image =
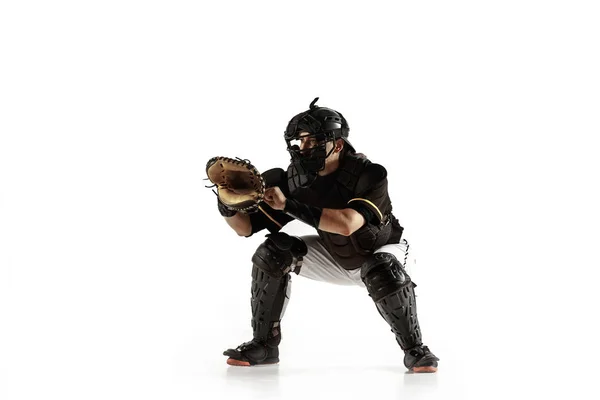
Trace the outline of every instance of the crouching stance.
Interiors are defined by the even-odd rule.
[[[307,110],[291,118],[284,133],[290,160],[287,170],[275,167],[262,173],[266,190],[263,199],[253,212],[238,212],[228,209],[219,203],[219,211],[229,226],[240,236],[249,237],[265,229],[270,232],[265,242],[259,246],[252,258],[252,317],[253,339],[223,353],[228,357],[228,364],[246,366],[279,362],[280,323],[291,288],[290,271],[306,278],[343,285],[355,285],[366,287],[379,312],[391,327],[402,350],[406,367],[413,372],[436,372],[439,359],[423,344],[416,312],[415,287],[405,269],[409,254],[404,228],[396,217],[388,190],[387,170],[384,166],[373,162],[363,154],[357,153],[348,138],[350,128],[344,116],[337,111],[316,105],[316,98]],[[297,238],[281,232],[285,225],[294,220],[302,221],[317,232]],[[398,173],[393,180],[403,179]]]
[[[391,327],[398,343],[405,353],[404,362],[406,368],[415,372],[436,372],[438,359],[427,347],[422,345],[421,335],[417,315],[414,289],[416,285],[411,280],[402,265],[393,254],[381,252],[375,254],[361,266],[361,277],[380,314]]]
[[[279,362],[279,353],[278,346],[281,340],[280,322],[289,296],[289,274],[293,265],[296,273],[298,273],[303,257],[307,252],[307,247],[301,239],[282,233],[269,234],[267,240],[258,247],[253,257],[251,297],[253,339],[240,345],[235,349],[228,349],[223,354],[230,357],[226,362],[231,365],[246,366],[260,364],[270,364]]]

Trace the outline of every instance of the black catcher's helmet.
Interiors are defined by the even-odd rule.
[[[291,140],[298,139],[301,132],[307,132],[321,141],[328,141],[342,138],[348,146],[354,150],[348,138],[350,128],[346,120],[341,113],[332,109],[315,105],[319,98],[317,97],[311,103],[308,110],[293,117],[288,124],[284,136],[289,148]]]

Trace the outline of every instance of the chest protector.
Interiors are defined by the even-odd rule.
[[[352,199],[360,198],[361,194],[366,192],[374,185],[386,177],[384,169],[372,163],[365,157],[359,154],[347,153],[338,169],[333,173],[323,177],[319,176],[311,186],[304,188],[294,186],[292,178],[288,180],[289,191],[292,198],[307,204],[322,208],[342,209],[347,207],[348,202]],[[345,236],[318,230],[317,231],[329,252],[344,268],[349,270],[359,268],[362,264],[377,248],[389,243],[399,243],[403,229],[392,213],[391,201],[386,189],[380,200],[380,211],[383,216],[381,223],[368,222],[350,236]]]

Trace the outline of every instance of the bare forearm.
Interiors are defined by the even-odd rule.
[[[348,236],[361,227],[365,222],[364,218],[353,210],[351,209],[335,209],[323,208],[319,224],[319,229],[324,231],[338,234]]]
[[[359,213],[352,209],[338,209],[320,208],[304,204],[297,201],[288,199],[284,211],[290,215],[320,230],[333,233],[348,236],[361,227],[365,222],[364,218]]]
[[[250,235],[252,231],[252,227],[249,215],[245,213],[238,212],[234,216],[230,217],[223,217],[227,223],[238,235],[242,236],[246,236]]]

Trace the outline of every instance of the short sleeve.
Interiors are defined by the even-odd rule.
[[[365,169],[359,178],[354,197],[348,201],[348,207],[356,210],[362,214],[368,222],[379,224],[390,210],[391,205],[388,193],[388,189],[387,172],[384,167],[378,164],[369,164]]]

